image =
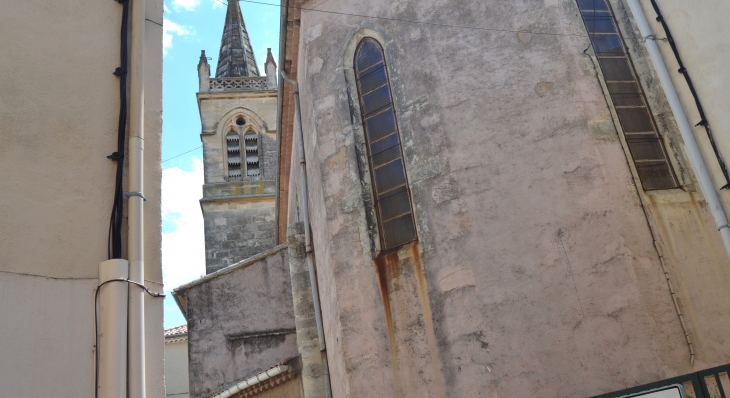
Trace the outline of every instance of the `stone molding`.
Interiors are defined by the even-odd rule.
[[[235,77],[213,78],[210,79],[210,92],[231,91],[251,91],[268,90],[270,89],[267,84],[267,80],[266,76],[261,77],[255,76],[257,77]]]

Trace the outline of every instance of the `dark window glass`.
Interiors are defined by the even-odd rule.
[[[648,113],[648,109],[645,107],[621,108],[616,107],[616,109],[620,122],[625,133],[642,132],[647,132],[654,131],[651,115]]]
[[[655,137],[651,137],[647,138],[637,138],[639,139],[632,138],[626,139],[633,157],[638,161],[663,161],[665,155],[660,141]]]
[[[373,40],[365,39],[361,43],[358,49],[358,52],[356,56],[356,65],[358,74],[362,73],[365,74],[367,68],[372,66],[377,63],[383,61],[383,54],[379,44]]]
[[[633,68],[630,57],[618,30],[612,11],[605,0],[577,0],[585,26],[587,30],[610,96],[614,106],[643,189],[649,190],[679,188],[679,184],[673,171],[655,124],[644,93]]]
[[[396,145],[371,157],[371,164],[376,168],[401,158],[401,150],[400,145]]]
[[[599,63],[603,72],[605,80],[610,81],[628,81],[635,80],[627,58],[622,57],[620,58],[599,58]]]
[[[382,199],[380,208],[381,212],[381,218],[386,221],[402,215],[411,211],[409,191],[404,189],[399,191],[394,194]]]
[[[591,34],[590,37],[594,50],[598,56],[607,55],[621,56],[625,54],[622,42],[618,34]]]
[[[361,99],[363,110],[363,112],[366,116],[376,111],[381,109],[387,105],[391,103],[390,91],[388,85],[385,85],[367,94],[362,95]]]
[[[399,145],[399,139],[396,131],[388,136],[370,144],[370,149],[371,157],[393,147],[394,146]]]
[[[582,16],[584,20],[588,30],[591,33],[613,33],[617,32],[617,29],[610,14],[606,13],[597,13],[593,11],[583,11]]]
[[[365,118],[365,128],[368,133],[368,141],[373,142],[386,136],[396,131],[396,126],[394,114],[392,108],[388,108],[382,112]]]
[[[407,185],[405,173],[401,159],[399,159],[373,170],[376,187],[376,191],[378,192],[378,199],[390,194],[392,194],[391,190]]]
[[[360,43],[355,56],[355,71],[368,152],[368,156],[372,181],[377,222],[377,229],[380,237],[381,251],[395,249],[404,244],[416,240],[417,236],[409,187],[406,174],[386,66],[381,46],[374,39],[366,38]]]
[[[642,93],[638,87],[636,82],[618,82],[610,83],[610,81],[607,85],[611,98],[615,106],[645,106]]]
[[[409,213],[400,217],[384,222],[381,232],[383,235],[382,240],[386,248],[394,248],[414,240],[416,239],[416,232],[412,213]]]
[[[587,10],[606,11],[609,9],[603,0],[578,0],[578,5],[581,10]]]
[[[670,166],[665,161],[660,163],[648,164],[637,163],[636,166],[637,172],[645,190],[650,190],[669,189],[676,188],[677,184]]]
[[[368,71],[364,76],[360,78],[360,91],[362,94],[366,94],[381,86],[385,85],[387,81],[384,68],[384,64],[373,68]]]

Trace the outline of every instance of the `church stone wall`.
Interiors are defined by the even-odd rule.
[[[275,199],[273,195],[255,195],[243,196],[217,200],[201,200],[204,221],[206,256],[206,272],[210,273],[268,250],[276,245],[275,204]]]
[[[201,204],[204,219],[206,254],[206,271],[210,273],[269,249],[276,245],[275,183],[277,174],[278,152],[275,129],[276,123],[276,91],[270,90],[242,91],[206,92],[198,93],[202,127],[205,179]],[[246,176],[243,166],[241,181],[228,181],[225,136],[238,115],[243,115],[258,135],[260,176]],[[241,146],[245,145],[241,138]]]
[[[730,361],[730,345],[715,334],[729,321],[714,311],[727,311],[728,262],[708,213],[683,165],[681,143],[646,59],[636,61],[656,117],[667,128],[663,133],[686,190],[637,192],[621,138],[590,58],[583,53],[589,43],[574,0],[533,0],[514,2],[477,2],[465,0],[312,2],[307,6],[351,15],[372,15],[409,21],[428,20],[435,24],[401,23],[302,10],[298,79],[300,85],[313,233],[333,397],[495,397],[499,396],[584,397],[650,382]],[[367,177],[357,94],[351,69],[354,47],[363,36],[374,36],[384,45],[418,226],[419,243],[374,261],[361,181]],[[662,268],[660,252],[679,290],[682,309],[689,312],[689,331],[701,353],[690,366],[689,351]],[[661,252],[655,249],[649,224],[653,225]],[[500,31],[460,28],[454,26],[505,29]],[[710,299],[706,292],[723,296],[721,301]],[[648,220],[639,198],[647,202]],[[560,33],[545,36],[527,31]],[[639,46],[631,50],[642,58]]]
[[[263,253],[246,263],[237,264],[219,274],[183,286],[174,293],[183,297],[186,303],[188,324],[190,397],[206,398],[232,385],[297,355],[297,347],[288,260],[287,246],[281,245]],[[295,380],[288,383],[299,385]],[[273,392],[271,396],[281,396]]]

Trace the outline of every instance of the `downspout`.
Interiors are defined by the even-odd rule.
[[[292,85],[294,98],[294,106],[298,153],[300,168],[300,177],[301,191],[300,198],[301,202],[300,206],[304,225],[305,237],[306,262],[308,267],[312,292],[320,351],[326,353],[326,346],[320,304],[318,284],[313,256],[312,242],[308,204],[308,193],[305,152],[304,147],[298,84],[284,73],[283,68],[280,68],[280,75],[284,80]],[[328,367],[325,354],[325,371],[324,378],[326,388],[325,389],[327,398],[331,398],[331,391]]]
[[[129,150],[129,191],[125,194],[128,198],[128,240],[129,280],[144,285],[144,211],[143,203],[146,199],[143,194],[144,188],[144,69],[145,25],[145,0],[132,0],[132,21],[130,65],[130,127]],[[128,398],[142,398],[146,397],[145,364],[144,290],[133,284],[129,284],[129,294],[128,351]]]
[[[99,264],[99,273],[98,312],[98,364],[96,394],[97,398],[127,398],[127,325],[128,287],[126,283],[107,283],[115,280],[126,279],[129,273],[128,261],[121,259],[110,259]]]
[[[698,180],[701,190],[705,197],[716,225],[721,235],[726,250],[730,256],[730,229],[726,215],[723,209],[709,173],[697,143],[666,66],[657,45],[645,15],[638,0],[627,0],[638,25],[640,32],[643,37],[651,59],[654,65],[685,144],[686,153],[692,168]]]

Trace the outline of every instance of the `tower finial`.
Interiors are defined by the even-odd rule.
[[[216,73],[216,78],[225,77],[259,76],[259,72],[256,64],[255,58],[238,1],[239,0],[229,0],[221,43],[220,51]]]
[[[267,79],[267,89],[276,89],[277,85],[277,72],[276,74],[277,66],[270,48],[267,48],[267,54],[266,61],[264,65],[266,75]]]
[[[201,54],[198,66],[199,88],[199,92],[205,92],[209,90],[210,86],[209,82],[210,72],[210,66],[208,62],[208,58],[205,53],[205,50],[201,50]]]

